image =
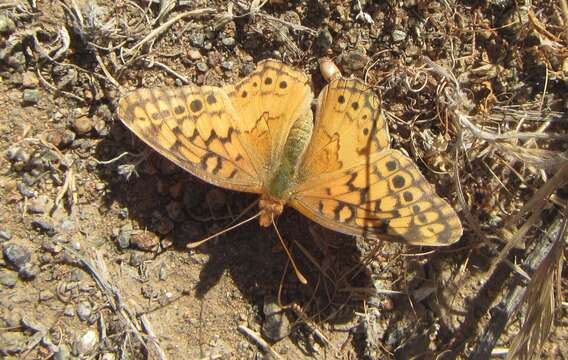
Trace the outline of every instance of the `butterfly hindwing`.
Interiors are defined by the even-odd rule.
[[[178,88],[150,89],[139,89],[122,98],[118,106],[118,116],[125,125],[146,143],[159,153],[194,175],[212,184],[234,190],[261,193],[262,184],[242,139],[241,120],[223,89],[209,86],[198,87],[186,86]]]
[[[431,186],[425,179],[412,161],[397,150],[385,150],[373,155],[368,164],[364,164],[336,172],[332,176],[310,190],[305,190],[292,198],[291,205],[308,217],[321,224],[334,230],[353,235],[365,236],[371,238],[396,240],[418,245],[447,245],[458,240],[462,233],[461,225],[455,212],[444,200],[437,196]]]

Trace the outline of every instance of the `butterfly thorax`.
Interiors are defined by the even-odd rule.
[[[275,218],[283,212],[284,206],[286,201],[263,196],[259,201],[260,213],[259,221],[261,226],[266,227],[271,225],[274,218]]]

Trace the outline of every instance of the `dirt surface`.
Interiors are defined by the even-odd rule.
[[[540,358],[568,359],[566,303],[548,301],[552,292],[561,300],[567,284],[562,276],[562,211],[566,210],[568,103],[568,12],[563,1],[397,1],[195,1],[110,1],[104,0],[14,1],[0,2],[0,247],[0,357],[31,359],[241,359],[274,358],[419,359],[486,358],[479,350],[497,323],[496,339],[487,352],[503,358],[527,317],[533,325],[543,320],[544,347]],[[405,150],[440,194],[457,210],[464,226],[464,237],[452,247],[431,249],[345,236],[323,228],[288,208],[277,222],[309,284],[300,285],[273,230],[250,222],[191,251],[185,245],[229,227],[256,200],[256,196],[216,188],[187,174],[139,142],[115,117],[116,104],[122,93],[140,87],[232,84],[251,72],[262,58],[276,58],[305,71],[312,79],[316,95],[326,83],[318,68],[318,59],[329,56],[345,75],[363,78],[382,98],[394,148]],[[499,322],[505,300],[513,287],[526,288],[522,275],[546,280],[531,282],[528,301]],[[545,258],[538,271],[525,265],[536,253]],[[519,240],[510,252],[506,245],[510,239]],[[554,242],[553,251],[541,244]],[[555,304],[554,316],[545,314]],[[554,323],[549,335],[545,323]]]

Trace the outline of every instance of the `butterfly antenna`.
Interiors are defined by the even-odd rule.
[[[232,230],[253,220],[259,217],[261,213],[262,212],[258,212],[258,213],[251,217],[236,224],[218,232],[204,239],[194,242],[189,243],[185,246],[189,249],[192,249],[197,247],[201,245],[209,240],[225,233]]]
[[[272,215],[272,223],[278,237],[288,257],[296,275],[299,281],[304,285],[308,283],[305,277],[299,270],[294,261],[292,256],[281,235],[274,221],[274,217]]]

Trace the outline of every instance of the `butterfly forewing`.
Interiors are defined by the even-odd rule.
[[[368,159],[368,154],[376,152],[382,149],[387,149],[389,145],[387,128],[381,113],[379,100],[373,92],[359,79],[345,79],[341,78],[333,81],[322,90],[318,99],[318,105],[316,113],[316,127],[305,157],[300,169],[299,178],[301,182],[364,162]]]
[[[235,190],[260,193],[262,184],[250,156],[251,149],[247,149],[241,140],[241,121],[225,92],[219,88],[207,86],[199,87],[188,86],[171,89],[139,89],[121,99],[118,108],[118,115],[122,122],[141,139],[159,153],[191,173],[212,184]]]
[[[313,97],[308,78],[304,73],[275,60],[265,60],[260,62],[255,70],[239,83],[225,88],[232,103],[242,120],[242,130],[253,151],[253,159],[260,171],[260,175],[264,182],[268,181],[280,163],[284,146],[295,121],[303,117],[307,112],[311,112],[311,104]]]

